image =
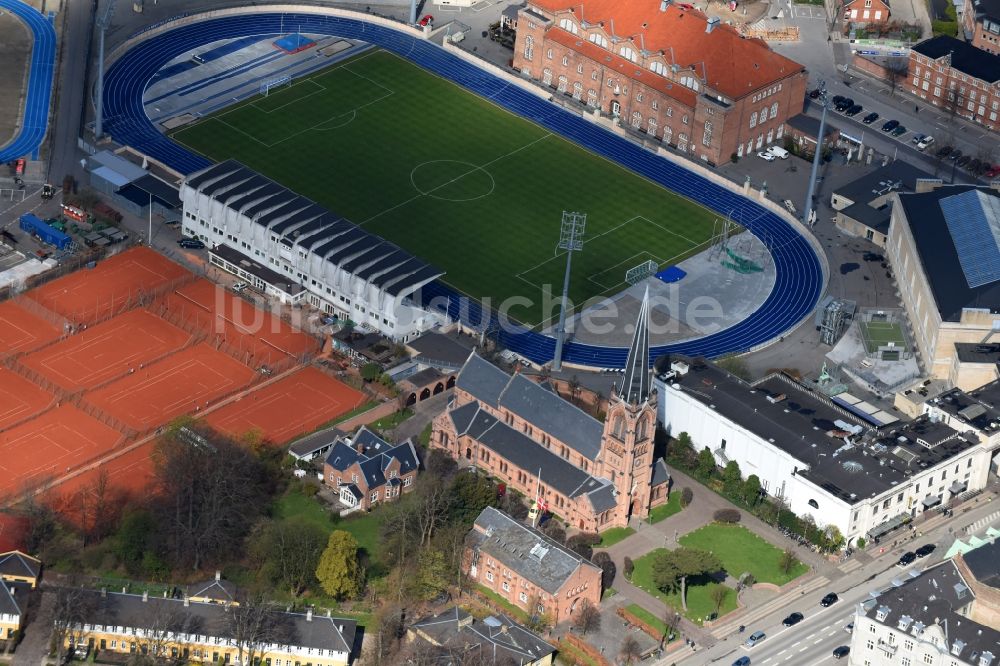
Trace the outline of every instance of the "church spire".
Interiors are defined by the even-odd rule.
[[[619,396],[625,401],[631,404],[636,405],[643,403],[648,399],[650,392],[650,382],[648,319],[649,290],[647,285],[641,304],[633,338],[630,346],[622,383],[619,390]]]

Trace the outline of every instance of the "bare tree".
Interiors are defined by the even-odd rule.
[[[144,605],[133,621],[144,630],[144,639],[140,650],[130,655],[129,662],[132,666],[179,666],[186,661],[178,647],[177,634],[182,631],[197,633],[191,625],[185,626],[187,616],[180,603],[172,599],[160,598],[144,596]]]
[[[77,645],[86,642],[87,638],[84,631],[84,627],[97,608],[97,595],[80,588],[74,580],[70,586],[57,588],[53,593],[55,597],[53,609],[53,631],[51,635],[50,652],[56,656],[56,663],[62,664],[65,659],[66,651],[70,644]]]
[[[883,66],[886,72],[888,82],[890,89],[890,96],[894,96],[896,90],[900,83],[904,81],[907,77],[909,69],[909,62],[907,58],[897,57],[887,59]]]
[[[681,618],[679,613],[674,610],[670,605],[663,604],[663,621],[665,630],[661,637],[660,644],[660,650],[664,648],[665,643],[675,635],[680,623]]]
[[[625,666],[629,666],[640,659],[642,655],[641,647],[638,641],[633,634],[627,634],[623,640],[620,649],[619,654]]]
[[[228,631],[237,650],[237,660],[240,664],[251,665],[262,655],[266,644],[289,644],[293,631],[288,616],[278,612],[268,600],[260,593],[240,595],[238,603],[230,606],[227,612]]]
[[[599,609],[588,599],[585,598],[573,619],[573,626],[584,635],[589,631],[598,630],[601,625],[601,617]]]
[[[420,537],[419,544],[425,547],[430,541],[438,527],[444,523],[447,517],[447,511],[452,500],[452,496],[448,487],[444,484],[435,479],[427,478],[414,495],[415,518]]]

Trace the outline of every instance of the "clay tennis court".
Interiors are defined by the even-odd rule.
[[[168,310],[188,321],[197,322],[198,327],[220,337],[230,346],[252,355],[247,362],[253,365],[272,364],[292,356],[298,357],[305,353],[319,351],[319,340],[294,328],[279,317],[254,306],[216,284],[200,278],[179,288],[165,299]]]
[[[65,473],[69,470],[112,449],[121,438],[121,434],[71,405],[62,405],[38,417],[0,434],[0,496],[8,496],[18,492],[30,484],[35,484]]]
[[[309,432],[362,404],[365,400],[364,394],[330,377],[316,368],[308,367],[281,379],[211,413],[204,420],[214,428],[238,438],[251,431],[257,431],[269,442],[275,445],[284,445],[297,436]]]
[[[179,349],[190,341],[190,335],[146,310],[138,309],[124,314],[78,332],[22,359],[22,363],[40,373],[63,388],[71,391],[97,386],[149,363]]]
[[[247,386],[255,375],[254,371],[225,354],[202,343],[186,349],[87,394],[86,399],[89,403],[114,416],[132,428],[142,431],[162,425],[181,415],[199,411],[215,400],[239,388]]]
[[[0,353],[9,354],[36,349],[51,341],[58,339],[63,332],[59,327],[29,312],[12,301],[0,302]]]
[[[29,291],[28,296],[46,308],[63,316],[78,324],[90,324],[123,307],[142,292],[150,290],[191,275],[187,270],[147,247],[136,247],[99,262],[93,269],[82,269]]]
[[[65,517],[76,520],[79,516],[79,503],[74,496],[78,493],[91,491],[102,470],[107,471],[107,485],[110,491],[123,501],[139,498],[149,493],[154,477],[152,455],[155,444],[150,441],[95,468],[82,473],[46,491],[45,498],[49,505]]]
[[[0,429],[6,428],[16,423],[41,412],[55,401],[55,396],[25,378],[6,368],[0,368]]]

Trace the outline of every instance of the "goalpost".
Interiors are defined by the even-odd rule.
[[[271,89],[284,86],[290,86],[292,80],[292,76],[283,76],[278,78],[262,81],[260,85],[260,94],[265,97],[267,97]]]
[[[658,269],[657,263],[651,260],[645,262],[626,271],[625,280],[629,285],[634,285],[656,274]]]

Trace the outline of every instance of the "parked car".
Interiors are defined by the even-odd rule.
[[[829,593],[823,597],[820,603],[821,607],[829,607],[835,603],[840,599],[836,593]]]
[[[911,564],[915,561],[917,557],[914,552],[906,552],[898,559],[897,566],[903,567],[907,566]]]
[[[892,129],[891,135],[894,137],[899,137],[907,133],[907,128],[902,125],[898,125],[893,131]]]
[[[952,151],[954,150],[952,146],[944,146],[938,150],[936,154],[937,157],[945,157],[949,156]]]
[[[841,95],[836,95],[831,99],[831,103],[835,108],[841,104],[846,98]]]
[[[968,155],[963,155],[956,160],[956,164],[959,168],[963,168],[971,162],[972,157]]]
[[[900,125],[898,120],[893,119],[886,122],[882,125],[881,130],[883,132],[890,132]]]
[[[839,102],[835,102],[835,111],[843,112],[850,108],[854,106],[854,100],[850,98],[841,98]]]
[[[427,26],[433,24],[434,16],[427,14],[422,17],[419,22],[419,26]]]
[[[761,151],[757,153],[757,156],[766,161],[770,162],[776,160],[775,156],[768,151]]]
[[[809,94],[810,99],[818,99],[820,95],[821,90],[818,88],[810,91]]]
[[[963,156],[963,152],[960,149],[954,148],[947,156],[949,160],[955,161],[959,159]]]
[[[850,653],[850,646],[839,646],[833,650],[833,657],[838,660],[846,656]]]
[[[790,627],[801,622],[804,618],[803,614],[798,612],[793,612],[782,621],[782,624],[787,627]]]
[[[922,151],[926,149],[933,144],[935,140],[933,136],[927,135],[929,136],[923,136],[917,143],[917,149]]]
[[[750,635],[744,644],[747,648],[751,648],[763,641],[766,637],[766,634],[762,631],[756,631]]]
[[[787,159],[790,154],[787,150],[777,146],[770,146],[767,150],[767,152],[776,158],[781,159]]]
[[[845,626],[844,629],[847,633],[853,633],[854,626],[854,622],[852,621]]]
[[[178,245],[186,249],[203,249],[207,246],[201,240],[194,238],[182,238],[177,241]]]
[[[863,111],[863,106],[855,104],[846,111],[845,114],[850,117],[853,117],[859,114]]]
[[[878,113],[872,112],[865,116],[862,120],[863,124],[870,125],[880,117]]]
[[[967,170],[972,174],[977,174],[982,167],[982,162],[979,158],[974,158],[967,166]]]
[[[739,658],[734,662],[733,661],[733,666],[750,666],[751,662],[750,658],[747,656],[743,656]]]
[[[922,133],[917,133],[911,138],[911,142],[915,145],[917,144],[927,136],[928,135],[926,135]]]
[[[925,557],[932,553],[936,548],[936,544],[925,544],[914,551],[916,556],[919,558]]]

